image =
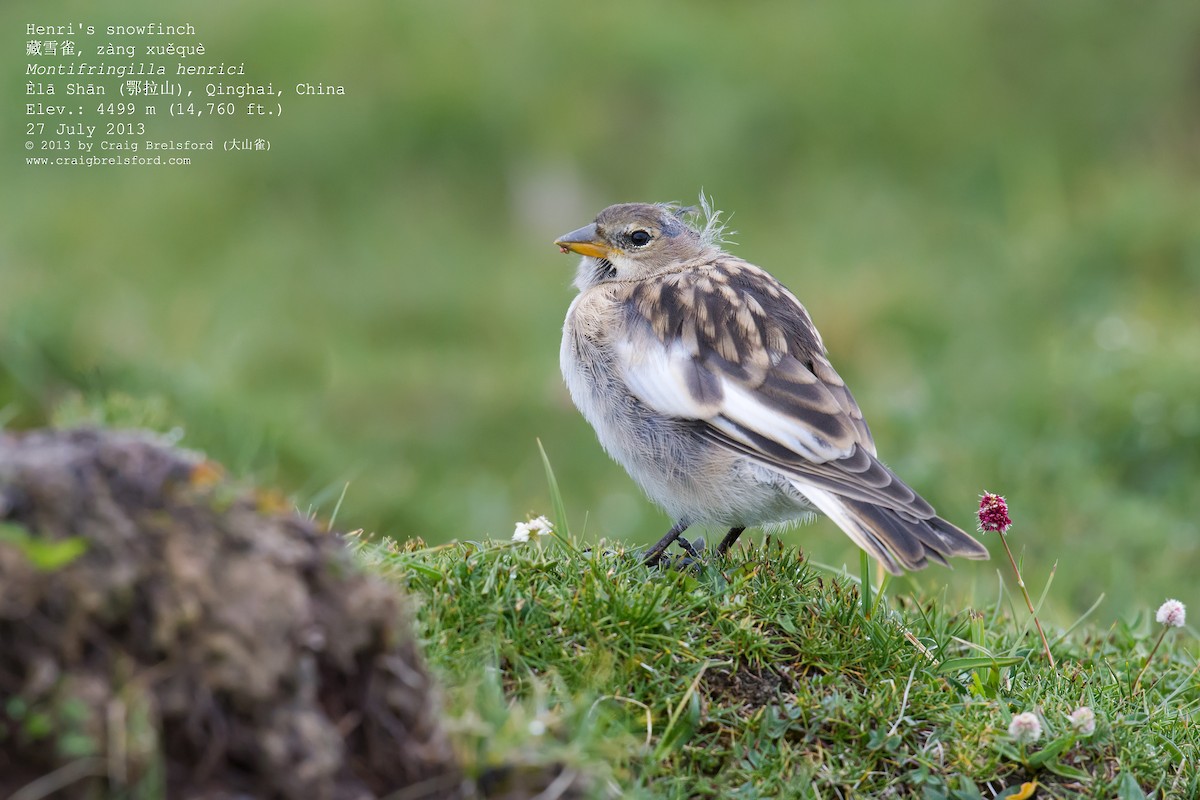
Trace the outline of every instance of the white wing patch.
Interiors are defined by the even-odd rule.
[[[811,462],[822,463],[847,457],[852,453],[853,444],[848,448],[836,448],[826,438],[821,436],[803,421],[763,402],[753,391],[723,376],[720,382],[724,391],[724,399],[719,416],[709,421],[714,427],[731,436],[753,446],[737,428],[748,429],[787,448],[794,453]]]
[[[681,418],[707,419],[719,411],[719,404],[701,402],[688,388],[686,370],[694,368],[693,360],[682,344],[678,343],[669,348],[652,336],[641,336],[632,341],[622,340],[617,345],[618,360],[626,382],[631,392],[646,405],[664,415]]]
[[[823,463],[847,457],[852,453],[853,443],[848,449],[836,447],[802,420],[764,402],[754,391],[728,376],[710,371],[697,361],[685,343],[677,341],[668,347],[649,332],[620,342],[617,346],[618,360],[625,380],[631,392],[642,402],[659,413],[673,417],[706,421],[715,428],[756,450],[760,447],[746,431],[773,441],[810,462]]]

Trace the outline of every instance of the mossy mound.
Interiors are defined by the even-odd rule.
[[[459,798],[464,783],[440,723],[436,694],[407,627],[395,589],[358,571],[339,540],[265,496],[232,485],[211,462],[142,433],[75,430],[0,434],[0,796],[36,781],[35,791],[61,796],[145,795],[179,797],[365,798],[406,789],[405,797]]]

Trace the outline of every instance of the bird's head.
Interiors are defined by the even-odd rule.
[[[689,210],[666,204],[628,203],[611,206],[603,210],[592,223],[559,237],[554,243],[565,253],[573,252],[584,256],[576,280],[576,286],[580,289],[603,282],[636,280],[676,270],[682,265],[702,257],[711,246],[711,240],[684,219]]]

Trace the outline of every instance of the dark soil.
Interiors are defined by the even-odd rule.
[[[780,702],[784,693],[790,689],[791,685],[789,680],[777,670],[767,667],[756,668],[741,664],[735,671],[718,668],[705,673],[703,682],[708,694],[723,705],[740,706],[751,712],[768,705]]]

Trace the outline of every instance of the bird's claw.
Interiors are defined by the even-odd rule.
[[[696,538],[693,542],[689,542],[684,537],[680,536],[675,541],[685,552],[672,558],[665,552],[657,554],[652,558],[643,562],[648,566],[677,571],[691,571],[698,572],[702,570],[705,563],[702,554],[705,550],[706,543],[703,537]]]

